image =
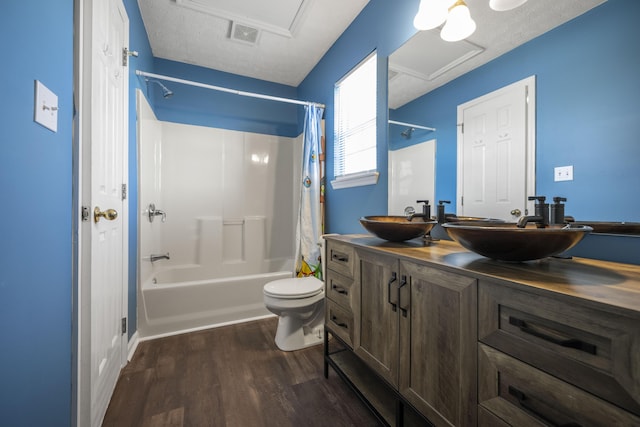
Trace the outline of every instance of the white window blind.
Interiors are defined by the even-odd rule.
[[[334,174],[337,180],[353,177],[361,177],[365,175],[374,175],[376,168],[376,120],[377,64],[376,55],[374,52],[335,85],[335,104],[336,112],[335,116],[334,161]]]

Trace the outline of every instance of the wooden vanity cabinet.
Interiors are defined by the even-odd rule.
[[[532,420],[560,425],[640,426],[640,332],[637,321],[613,311],[589,305],[580,299],[566,298],[532,289],[521,289],[480,280],[479,289],[479,339],[481,343],[479,349],[479,363],[481,390],[479,398],[480,406],[508,421],[510,425],[536,424]]]
[[[353,347],[356,326],[354,322],[353,306],[357,298],[358,289],[354,284],[353,276],[354,258],[354,251],[353,247],[337,242],[329,241],[327,245],[326,254],[327,264],[325,282],[325,325],[349,347]]]
[[[400,301],[398,307],[398,317],[400,321],[400,371],[399,390],[401,395],[436,426],[475,426],[477,422],[477,292],[476,279],[411,262],[400,261]]]
[[[327,290],[328,317],[324,326],[348,349],[340,353],[325,352],[325,369],[328,362],[355,388],[384,423],[391,426],[428,425],[453,427],[564,426],[640,427],[640,267],[578,258],[571,260],[548,259],[539,263],[501,264],[464,251],[456,244],[442,241],[432,246],[416,242],[397,245],[358,235],[328,239],[328,255]]]
[[[398,385],[399,347],[398,291],[400,278],[398,276],[398,262],[397,258],[365,251],[357,250],[356,255],[355,284],[359,289],[360,297],[356,305],[355,315],[359,328],[359,334],[355,337],[354,352],[388,383],[396,389]]]
[[[361,332],[355,337],[354,352],[392,386],[397,389],[401,396],[431,422],[438,426],[474,426],[476,422],[476,369],[477,315],[476,279],[443,271],[394,257],[357,249],[356,253],[355,282],[360,289],[360,304],[355,316]]]
[[[534,290],[527,291],[482,280],[479,287],[480,314],[479,333],[480,341],[593,394],[640,416],[640,333],[637,322],[620,314],[591,307],[576,299],[566,300]]]

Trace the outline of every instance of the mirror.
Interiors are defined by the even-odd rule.
[[[567,197],[567,214],[581,221],[638,221],[637,202],[627,196],[635,191],[619,183],[635,181],[639,174],[628,159],[637,151],[637,146],[627,142],[636,127],[630,116],[638,111],[638,101],[623,88],[637,85],[637,81],[628,74],[631,43],[624,36],[602,37],[618,25],[633,33],[622,6],[597,0],[570,1],[570,16],[558,13],[559,2],[540,0],[526,3],[515,11],[486,13],[484,2],[475,3],[471,12],[478,25],[477,32],[466,41],[447,44],[440,40],[438,29],[419,32],[389,56],[388,91],[389,120],[438,128],[424,139],[438,139],[436,192],[432,207],[442,198],[450,199],[456,196],[456,106],[505,86],[526,76],[539,75],[538,90],[542,89],[544,97],[538,97],[536,190],[546,196],[548,203],[553,196]],[[417,129],[411,132],[411,139],[406,138],[411,127],[389,124],[388,129],[388,144],[391,151],[410,146],[421,139]],[[574,165],[574,182],[558,183],[554,178],[554,167]],[[508,52],[508,53],[459,83],[445,86],[448,82]],[[496,40],[489,32],[502,36],[509,33],[509,40]],[[511,28],[518,28],[518,34],[501,27],[502,23]],[[541,38],[525,46],[517,47],[542,34]],[[594,207],[594,201],[617,200],[614,204],[599,202]],[[548,31],[572,20],[565,28]],[[455,212],[454,200],[446,212]],[[577,70],[581,70],[579,83],[575,80]],[[604,79],[602,73],[619,76]],[[597,98],[611,100],[606,106]],[[412,110],[414,115],[402,116],[407,110]],[[581,38],[569,37],[574,33],[583,34]],[[577,52],[574,56],[566,57],[568,51]],[[623,181],[616,180],[615,176],[626,176]],[[589,31],[597,23],[598,31]],[[598,142],[604,140],[611,142],[607,145]],[[495,16],[505,22],[496,23]]]

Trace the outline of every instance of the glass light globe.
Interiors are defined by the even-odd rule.
[[[446,23],[442,29],[440,35],[443,40],[452,42],[461,40],[470,36],[476,30],[476,22],[471,18],[469,9],[464,2],[460,1],[449,12]]]
[[[415,17],[413,23],[415,28],[421,31],[428,30],[435,28],[442,24],[447,19],[448,6],[449,0],[421,0],[420,3],[418,12]]]
[[[492,9],[496,11],[505,11],[513,9],[520,6],[528,0],[490,0],[489,4]]]

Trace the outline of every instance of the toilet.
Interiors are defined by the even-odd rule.
[[[276,345],[283,351],[294,351],[318,344],[323,341],[324,309],[324,282],[312,276],[307,277],[281,279],[267,283],[263,289],[265,307],[279,317],[275,340]]]

